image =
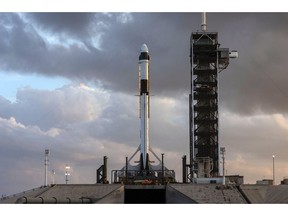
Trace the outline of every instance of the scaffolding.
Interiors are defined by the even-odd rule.
[[[237,51],[231,51],[230,53],[228,48],[220,48],[220,44],[218,42],[218,32],[206,32],[206,28],[201,32],[192,32],[190,40],[190,61],[191,67],[190,74],[191,78],[190,82],[189,107],[190,160],[190,164],[185,166],[190,168],[190,172],[185,180],[189,179],[192,183],[194,178],[211,178],[220,176],[219,169],[220,164],[219,157],[220,152],[219,141],[219,115],[218,111],[219,95],[219,74],[222,70],[226,69],[229,64],[229,58],[234,58],[238,57]]]

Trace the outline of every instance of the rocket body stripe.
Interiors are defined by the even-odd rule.
[[[147,46],[144,43],[141,48],[141,53],[139,57],[139,76],[140,90],[139,94],[140,100],[140,153],[142,154],[143,160],[144,169],[148,169],[148,167],[146,167],[147,156],[149,149],[149,111],[150,107],[149,100],[149,61],[150,59]]]

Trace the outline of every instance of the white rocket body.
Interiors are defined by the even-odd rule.
[[[150,148],[149,145],[149,128],[150,106],[149,85],[149,69],[150,59],[149,55],[148,48],[145,43],[141,47],[141,52],[139,58],[139,102],[140,108],[139,112],[140,116],[140,152],[142,161],[141,161],[144,167],[144,169],[149,169],[149,167],[147,167],[149,163],[149,159],[148,152]]]
[[[126,165],[122,168],[121,172],[115,174],[116,178],[119,177],[127,179],[127,175],[131,177],[136,176],[138,180],[142,179],[146,179],[151,177],[156,178],[165,175],[165,176],[169,175],[173,178],[175,178],[175,171],[162,173],[168,169],[164,165],[163,160],[158,157],[152,149],[150,145],[149,138],[149,129],[150,107],[149,77],[150,69],[149,67],[150,63],[150,58],[147,46],[145,43],[141,47],[138,65],[139,87],[139,107],[140,129],[140,144],[134,154],[130,158],[126,158]],[[140,153],[140,160],[135,159],[133,164],[132,162],[137,153]]]

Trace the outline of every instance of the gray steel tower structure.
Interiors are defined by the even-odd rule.
[[[218,32],[206,32],[206,14],[202,13],[202,32],[192,32],[190,40],[191,87],[189,98],[189,117],[190,149],[190,176],[192,181],[195,178],[207,178],[219,176],[219,149],[219,116],[218,112],[219,92],[219,73],[227,67],[229,63],[229,58],[236,58],[238,55],[237,51],[229,52],[229,48],[220,48],[220,44],[218,42]]]

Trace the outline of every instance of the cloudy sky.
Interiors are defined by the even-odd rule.
[[[0,14],[0,87],[0,193],[9,195],[44,185],[44,149],[50,148],[49,177],[48,183],[52,183],[52,169],[55,169],[55,183],[65,183],[65,165],[69,164],[71,168],[70,183],[96,183],[95,171],[102,163],[104,155],[108,156],[108,171],[120,169],[125,165],[125,157],[133,155],[139,144],[139,133],[140,125],[138,114],[138,60],[141,44],[146,43],[149,49],[151,59],[150,74],[151,103],[150,138],[151,146],[158,155],[165,154],[166,167],[175,170],[177,179],[182,180],[181,165],[182,155],[189,155],[188,125],[189,63],[190,33],[200,29],[201,17],[200,13],[69,13],[1,13]],[[239,58],[231,60],[228,68],[220,73],[220,145],[226,147],[226,171],[228,175],[236,174],[243,175],[245,183],[255,183],[257,179],[272,178],[272,155],[275,154],[276,184],[288,174],[288,77],[287,73],[288,63],[288,31],[286,27],[288,20],[288,13],[211,13],[207,14],[208,31],[218,31],[220,47],[239,51]]]

